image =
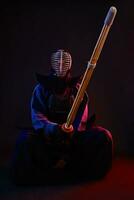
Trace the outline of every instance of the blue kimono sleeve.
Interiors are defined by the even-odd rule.
[[[54,134],[55,132],[55,130],[58,124],[53,122],[49,121],[47,117],[47,108],[45,100],[45,96],[46,96],[45,92],[43,88],[39,83],[35,88],[32,95],[31,102],[31,115],[32,125],[35,130],[43,129],[46,136],[50,136]]]

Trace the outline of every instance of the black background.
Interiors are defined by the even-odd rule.
[[[134,68],[133,64],[134,52],[134,13],[133,11],[134,5],[133,1],[107,1],[71,2],[67,1],[63,2],[59,1],[55,2],[50,1],[45,3],[38,2],[30,3],[6,3],[1,6],[1,15],[0,19],[1,25],[0,30],[1,57],[0,62],[1,68],[0,91],[0,107],[1,111],[0,118],[1,123],[0,142],[0,152],[1,150],[0,162],[9,158],[15,143],[18,133],[17,126],[31,126],[30,111],[30,100],[33,89],[36,83],[35,76],[35,71],[44,74],[49,73],[50,65],[50,56],[53,51],[60,48],[68,50],[71,54],[73,59],[72,71],[73,75],[78,75],[85,72],[87,65],[100,33],[106,14],[111,6],[115,6],[118,11],[114,22],[111,28],[89,85],[87,89],[91,101],[90,106],[90,113],[97,113],[97,124],[102,126],[108,129],[112,132],[114,140],[115,152],[119,155],[134,155],[134,75]]]

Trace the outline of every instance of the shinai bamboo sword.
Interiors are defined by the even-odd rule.
[[[87,67],[82,80],[76,96],[70,111],[67,118],[66,123],[65,123],[62,125],[62,129],[66,132],[71,132],[73,131],[73,127],[72,125],[76,115],[82,99],[83,99],[84,94],[89,83],[93,72],[97,63],[99,57],[106,39],[109,32],[111,26],[113,22],[116,15],[117,11],[116,7],[111,6],[109,10],[104,21],[104,25],[103,26],[100,34],[94,49],[90,59],[88,62]]]

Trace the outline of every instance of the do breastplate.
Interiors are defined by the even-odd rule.
[[[68,95],[70,94],[62,95],[50,94],[49,98],[48,99],[48,110],[49,120],[56,122],[60,124],[66,122],[67,117],[72,105],[74,99],[74,95]]]

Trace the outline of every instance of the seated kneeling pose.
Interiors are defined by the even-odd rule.
[[[81,177],[83,176],[95,178],[103,177],[109,170],[112,164],[113,142],[111,133],[103,127],[97,126],[95,124],[95,115],[89,116],[88,109],[89,100],[86,91],[81,102],[73,124],[73,130],[67,132],[63,130],[62,126],[66,121],[68,115],[76,95],[80,84],[81,77],[71,77],[71,71],[72,59],[70,54],[61,49],[52,54],[51,59],[51,69],[49,75],[44,75],[36,74],[38,84],[36,85],[32,94],[31,103],[31,115],[33,130],[30,131],[26,130],[22,130],[17,140],[15,154],[13,160],[12,171],[12,175],[15,181],[19,183],[26,183],[36,181],[45,181],[49,177],[59,177],[64,175],[62,174],[70,174],[77,177]]]

